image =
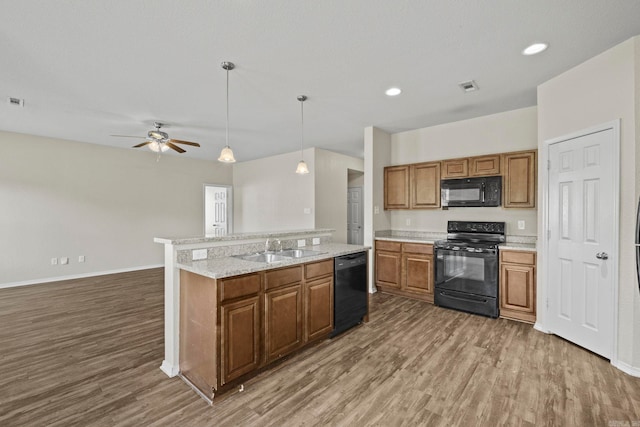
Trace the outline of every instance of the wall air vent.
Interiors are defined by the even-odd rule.
[[[479,89],[478,86],[475,81],[471,80],[459,83],[459,87],[465,92],[470,92],[475,91]]]
[[[10,105],[24,107],[24,99],[16,98],[12,97],[8,97],[7,100]]]

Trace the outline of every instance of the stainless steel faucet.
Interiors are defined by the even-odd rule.
[[[265,243],[265,252],[266,254],[269,250],[269,246],[270,240],[268,237]]]

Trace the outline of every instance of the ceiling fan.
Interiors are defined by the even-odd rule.
[[[147,137],[123,135],[110,135],[116,137],[141,138],[146,138],[145,142],[133,146],[132,148],[139,148],[147,145],[152,151],[159,153],[164,152],[171,148],[179,153],[184,153],[185,150],[177,145],[175,144],[182,144],[196,147],[200,147],[200,144],[192,142],[170,138],[166,132],[161,131],[161,127],[166,125],[160,122],[154,122],[155,129],[147,132]]]

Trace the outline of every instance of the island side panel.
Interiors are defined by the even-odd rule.
[[[218,383],[217,372],[216,345],[217,333],[216,329],[217,307],[216,295],[217,291],[215,280],[180,269],[180,372],[185,377],[210,399],[212,399]]]

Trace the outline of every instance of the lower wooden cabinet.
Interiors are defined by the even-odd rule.
[[[378,240],[376,244],[375,258],[376,286],[380,291],[411,297],[427,301],[433,302],[434,290],[433,245],[429,244],[407,243],[384,241]]]
[[[208,397],[212,398],[217,390],[235,380],[241,380],[274,361],[303,347],[308,343],[327,337],[333,329],[333,259],[320,261],[221,279],[212,279],[193,273],[181,270],[180,275],[180,373]]]
[[[221,386],[226,383],[259,367],[261,362],[260,341],[260,309],[258,295],[231,303],[223,304],[221,308],[221,328],[222,334],[221,341]]]
[[[535,323],[536,317],[536,253],[528,251],[511,251],[505,250],[500,252],[500,316],[506,318],[532,323]]]

